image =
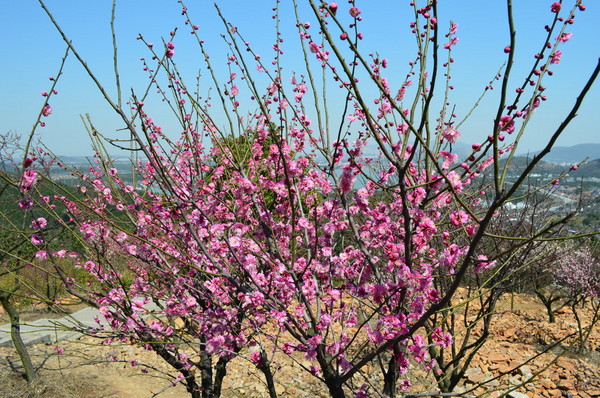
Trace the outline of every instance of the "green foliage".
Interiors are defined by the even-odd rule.
[[[45,242],[44,249],[76,251],[83,248],[80,238],[64,222],[68,217],[65,206],[60,203],[53,207],[36,206],[35,210],[18,208],[17,202],[23,198],[18,188],[19,180],[18,175],[4,171],[0,171],[0,255],[0,289],[5,290],[20,287],[19,292],[12,297],[21,306],[41,301],[51,306],[57,299],[66,294],[65,287],[55,271],[54,266],[50,261],[37,259],[36,254],[42,247],[32,243],[31,236],[35,233],[43,235]],[[50,199],[57,195],[76,197],[81,195],[76,189],[42,178],[30,193],[35,202],[45,197]],[[73,268],[72,262],[65,259],[56,258],[57,265],[64,269],[65,273],[71,276],[83,276],[84,272]],[[30,227],[32,221],[40,217],[47,219],[47,226],[39,231]]]

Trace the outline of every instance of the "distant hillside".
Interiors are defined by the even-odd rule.
[[[509,170],[509,174],[515,174],[523,172],[530,162],[533,156],[516,156],[512,158],[511,163]],[[558,174],[566,168],[563,166],[558,166],[555,164],[542,160],[537,164],[532,173],[551,174]],[[504,167],[507,160],[508,159],[502,158],[500,160],[500,166]]]
[[[589,164],[593,160],[600,159],[600,144],[586,143],[588,144],[580,144],[568,147],[561,146],[553,148],[551,152],[544,157],[544,161],[537,167],[550,172],[554,165],[568,165],[577,164],[588,157],[588,165],[582,168],[581,175],[600,177],[597,171],[594,167],[599,167]],[[76,167],[86,166],[90,165],[93,160],[91,157],[83,156],[65,156],[60,158],[65,164]],[[460,159],[466,158],[472,151],[471,146],[463,143],[459,141],[452,146],[452,152],[458,154]],[[129,158],[115,155],[112,159],[116,167],[121,170],[129,169],[131,166],[131,161]],[[526,153],[519,153],[521,158],[518,162],[515,158],[512,166],[522,166],[527,163],[526,158],[530,159],[541,151]],[[377,156],[377,152],[368,148],[365,152],[365,156]]]
[[[600,178],[600,159],[594,159],[596,160],[589,161],[581,166],[578,170],[571,173],[572,176],[577,177],[595,177]]]
[[[571,177],[582,178],[595,177],[600,179],[600,159],[595,159],[582,164],[577,170],[568,172]],[[568,170],[572,164],[576,164],[578,162],[570,162],[566,165],[561,165],[542,160],[537,164],[532,173],[543,174],[553,174],[558,175]],[[532,159],[532,156],[516,156],[512,159],[509,174],[518,173],[522,172]],[[499,164],[503,167],[507,159],[502,159]]]
[[[551,152],[544,157],[544,160],[548,162],[557,164],[564,163],[578,163],[587,158],[590,160],[599,159],[600,157],[600,144],[585,143],[587,144],[580,144],[568,147],[554,147]],[[540,151],[529,153],[530,158],[531,157],[539,153]]]

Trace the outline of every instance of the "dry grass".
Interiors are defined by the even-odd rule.
[[[96,398],[108,397],[108,395],[104,395],[100,386],[94,385],[93,380],[87,380],[79,378],[75,380],[67,375],[54,371],[41,371],[36,379],[28,385],[25,379],[16,372],[6,373],[0,378],[0,396],[4,398],[79,398],[83,397]]]

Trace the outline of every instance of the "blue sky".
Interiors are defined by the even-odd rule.
[[[5,40],[4,59],[0,66],[0,103],[2,132],[12,131],[24,135],[28,134],[43,102],[40,92],[48,91],[51,82],[47,79],[56,73],[66,46],[37,2],[33,0],[4,2],[0,19],[0,34]],[[502,50],[508,43],[504,1],[441,0],[439,8],[441,25],[448,26],[449,19],[459,23],[459,42],[453,51],[453,83],[455,88],[452,99],[459,117],[464,116],[506,58]],[[202,58],[184,23],[176,0],[121,0],[117,5],[116,23],[122,84],[125,96],[133,89],[141,91],[147,80],[139,59],[150,55],[136,36],[141,32],[148,41],[159,44],[175,26],[181,28],[175,40],[177,62],[191,82],[199,68],[203,68]],[[522,151],[539,149],[567,113],[597,62],[600,52],[600,3],[589,1],[585,12],[578,14],[573,25],[567,29],[574,37],[561,48],[564,54],[560,64],[553,67],[554,75],[545,81],[548,99],[539,110],[521,146]],[[86,155],[92,152],[79,115],[90,114],[97,127],[104,132],[118,134],[116,130],[122,127],[74,57],[70,57],[58,86],[59,95],[52,98],[53,114],[45,120],[48,125],[37,130],[42,140],[58,155]],[[112,65],[112,46],[109,22],[112,1],[47,0],[46,4],[81,54],[109,91],[110,95],[115,95]],[[363,12],[364,21],[361,27],[366,36],[361,45],[365,53],[376,52],[390,59],[389,78],[405,76],[407,63],[415,54],[414,39],[410,36],[408,26],[410,14],[409,1],[360,1],[356,2]],[[516,65],[511,88],[519,85],[545,35],[544,26],[551,21],[550,1],[542,0],[515,1],[517,40]],[[271,10],[275,0],[217,1],[226,16],[252,44],[256,52],[270,56],[275,33]],[[211,1],[189,1],[187,5],[215,65],[223,65],[227,51],[219,35],[225,31]],[[579,114],[558,144],[565,146],[588,142],[600,144],[600,81],[593,88]],[[492,94],[462,128],[463,140],[466,144],[479,141],[490,132],[495,102]],[[286,67],[289,73],[300,60],[290,0],[282,0],[282,32],[286,40]],[[299,12],[309,20],[311,11],[302,6]],[[564,0],[564,8],[571,7],[572,1]],[[339,1],[342,11],[348,7],[346,2]],[[217,72],[227,77],[226,69]]]

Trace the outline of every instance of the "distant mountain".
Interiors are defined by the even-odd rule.
[[[568,147],[554,147],[551,152],[544,157],[545,161],[556,164],[567,163],[575,164],[587,158],[590,158],[588,160],[600,159],[600,144],[585,143],[587,144],[580,144]],[[542,151],[537,151],[529,154],[528,156],[531,157]],[[525,153],[523,156],[527,156]]]

